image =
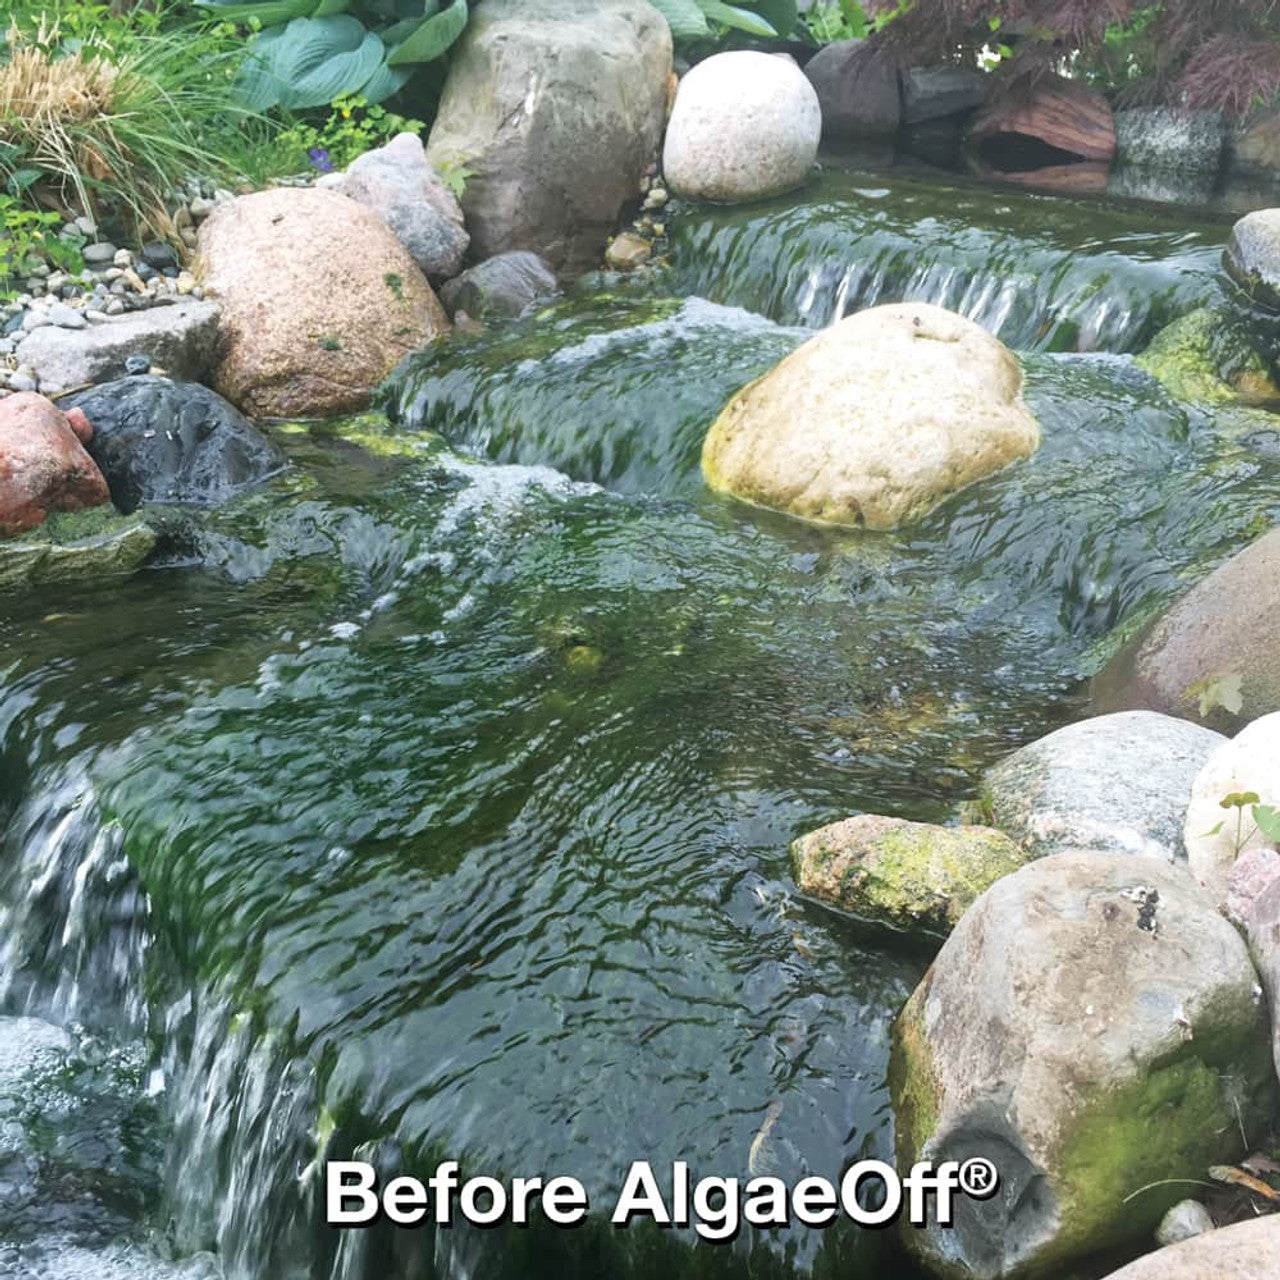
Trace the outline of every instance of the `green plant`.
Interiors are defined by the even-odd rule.
[[[458,200],[462,199],[468,180],[475,176],[476,171],[469,167],[464,156],[443,156],[435,167],[446,185]]]
[[[37,210],[24,206],[11,181],[10,190],[0,193],[0,300],[8,301],[20,292],[18,285],[30,267],[46,259],[60,269],[78,272],[83,269],[83,262],[77,246],[62,240],[52,232],[62,220],[56,212]]]
[[[810,9],[804,20],[808,31],[818,43],[825,44],[848,39],[863,39],[884,29],[904,9],[904,4],[870,14],[859,0],[827,0]]]
[[[234,81],[244,50],[229,31],[198,23],[166,27],[164,12],[144,12],[116,18],[106,6],[63,3],[42,10],[27,6],[14,14],[0,53],[0,183],[29,204],[58,203],[96,218],[96,205],[105,204],[158,231],[167,231],[167,195],[192,173],[234,179],[238,129],[250,121],[270,127],[235,102]]]
[[[651,0],[666,19],[676,42],[696,42],[720,38],[729,29],[768,39],[793,36],[799,28],[799,17],[796,0],[740,0],[733,5],[720,0]]]
[[[282,132],[272,149],[277,173],[299,172],[309,166],[323,172],[346,168],[355,158],[401,132],[420,133],[424,127],[423,122],[398,116],[379,104],[371,104],[360,96],[344,96],[333,101],[324,123],[314,124],[304,120],[297,121]]]
[[[417,68],[441,57],[463,33],[469,18],[467,0],[291,0],[197,0],[225,21],[246,26],[253,32],[238,87],[244,105],[259,112],[278,107],[294,112],[322,106],[342,97],[358,95],[370,103],[380,103],[403,87]]]
[[[1236,811],[1236,827],[1233,838],[1233,853],[1237,858],[1253,836],[1259,833],[1272,844],[1280,845],[1280,808],[1261,804],[1259,794],[1250,791],[1230,794],[1222,799],[1220,805],[1223,809]],[[1217,836],[1226,826],[1225,820],[1206,833],[1206,837]],[[1245,809],[1250,810],[1253,825],[1246,833],[1245,826]]]

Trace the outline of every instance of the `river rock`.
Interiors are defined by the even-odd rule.
[[[537,302],[553,298],[558,292],[557,281],[548,264],[534,253],[523,251],[512,251],[488,259],[466,270],[441,288],[441,300],[451,316],[460,310],[480,321],[516,318]]]
[[[1207,1280],[1212,1277],[1233,1280],[1273,1280],[1280,1272],[1280,1216],[1271,1215],[1204,1233],[1186,1241],[1148,1254],[1109,1275],[1105,1280]]]
[[[1280,311],[1280,208],[1267,208],[1248,213],[1235,224],[1225,250],[1224,265],[1227,272],[1255,302],[1273,311]]]
[[[375,212],[341,194],[305,188],[275,188],[221,203],[200,227],[198,269],[206,285],[218,294],[222,311],[222,337],[213,385],[249,415],[274,417],[331,415],[366,408],[373,391],[404,355],[448,330],[448,318],[409,253]]]
[[[1270,107],[1253,113],[1239,125],[1232,142],[1233,157],[1236,165],[1245,171],[1271,176],[1280,171],[1280,108]]]
[[[1236,888],[1236,872],[1242,862],[1266,860],[1264,876],[1258,878],[1260,883],[1266,880],[1266,886],[1242,904],[1243,908],[1236,917],[1244,928],[1253,961],[1261,977],[1270,1007],[1273,1011],[1280,1008],[1280,874],[1276,873],[1280,856],[1271,851],[1252,850],[1243,854],[1229,877],[1231,887]],[[1280,1017],[1272,1017],[1272,1053],[1276,1073],[1280,1076]]]
[[[1041,857],[1072,849],[1092,849],[1149,856],[1171,862],[1187,858],[1182,832],[1194,782],[1215,750],[1228,741],[1219,734],[1189,722],[1149,712],[1140,711],[1101,716],[1062,728],[1023,748],[988,771],[983,781],[981,812],[994,826],[1011,836],[1029,857]]]
[[[862,815],[828,825],[792,843],[791,856],[799,888],[805,894],[868,921],[903,930],[926,930],[944,935],[954,927],[965,910],[995,881],[1021,867],[1026,859],[1016,845],[1000,832],[979,826],[944,827],[873,815]]]
[[[1134,360],[1137,365],[1158,379],[1176,398],[1199,403],[1259,402],[1280,399],[1280,392],[1262,356],[1257,352],[1247,328],[1233,310],[1224,305],[1204,306],[1179,318],[1157,334],[1146,350]]]
[[[56,394],[124,375],[126,360],[138,354],[177,377],[195,380],[203,378],[211,368],[218,341],[219,309],[213,302],[185,299],[173,303],[107,319],[75,332],[52,328],[37,329],[24,339],[16,352],[21,363],[33,369],[45,394]]]
[[[0,533],[9,537],[37,527],[54,512],[74,512],[110,503],[108,485],[63,412],[41,394],[21,392],[0,400]]]
[[[215,505],[282,470],[285,462],[276,447],[229,403],[205,386],[144,375],[129,377],[80,393],[67,401],[85,413],[95,430],[88,449],[107,479],[115,506],[127,514],[144,503]]]
[[[131,574],[143,566],[158,543],[158,532],[139,515],[121,516],[109,504],[80,512],[50,515],[39,528],[0,543],[0,589],[80,583],[95,584],[107,578]]]
[[[1162,1247],[1176,1244],[1214,1229],[1213,1219],[1204,1205],[1188,1198],[1175,1205],[1165,1214],[1156,1231],[1156,1240]]]
[[[885,530],[920,518],[964,487],[1034,453],[1040,441],[1039,426],[1022,399],[1022,370],[1015,356],[996,338],[963,317],[923,303],[877,307],[849,317],[821,332],[731,399],[707,435],[702,456],[703,473],[710,488],[818,523]]]
[[[427,153],[435,165],[464,164],[471,171],[461,201],[472,240],[472,253],[483,258],[518,248],[542,254],[560,274],[571,275],[597,264],[606,238],[636,196],[641,176],[655,157],[661,139],[671,65],[671,35],[665,20],[644,0],[598,0],[586,7],[577,0],[487,0],[473,11],[468,29],[455,47]]]
[[[893,64],[868,47],[864,40],[850,39],[831,43],[820,50],[805,66],[804,73],[814,88],[820,104],[823,136],[831,139],[894,136],[900,127],[902,115],[902,95],[899,72]]]
[[[346,170],[340,189],[346,195],[375,210],[405,247],[421,270],[432,282],[449,279],[460,271],[470,241],[457,198],[427,158],[421,141],[415,134],[400,133],[383,146],[361,154]]]
[[[1148,629],[1129,643],[1094,681],[1093,700],[1101,708],[1145,707],[1188,718],[1231,734],[1258,717],[1280,709],[1280,530],[1274,530],[1234,556],[1203,580]]]
[[[1182,172],[1217,173],[1222,164],[1226,139],[1226,121],[1220,112],[1182,111],[1165,108],[1133,108],[1117,112],[1115,118],[1117,158],[1128,165]]]
[[[694,199],[733,203],[781,193],[801,185],[815,162],[822,131],[822,115],[817,92],[792,60],[749,50],[717,54],[698,64],[682,78],[667,130],[663,153],[663,172],[675,193]]]
[[[945,66],[925,68],[913,68],[905,72],[902,79],[903,99],[903,122],[909,126],[970,112],[981,106],[985,100],[989,80],[984,74],[964,67]]]
[[[1241,815],[1235,808],[1223,809],[1222,800],[1234,795],[1256,794],[1263,805],[1280,806],[1280,712],[1255,720],[1233,738],[1220,744],[1207,758],[1194,781],[1185,817],[1185,840],[1191,873],[1220,901],[1226,900],[1230,870],[1245,850],[1275,847],[1274,842],[1256,828],[1248,805]]]
[[[999,139],[1022,138],[1089,160],[1108,162],[1116,155],[1116,133],[1114,115],[1106,97],[1079,81],[1053,76],[1042,81],[1028,95],[1008,95],[995,102],[976,118],[969,131],[969,139],[976,144],[987,144]]]
[[[1244,941],[1183,870],[1152,860],[1090,850],[1041,859],[998,881],[963,917],[894,1025],[891,1088],[897,1118],[898,1166],[983,1156],[1001,1173],[999,1193],[985,1202],[959,1198],[954,1229],[935,1226],[905,1233],[909,1244],[938,1276],[978,1280],[1051,1275],[1081,1256],[1148,1236],[1183,1191],[1181,1185],[1151,1186],[1166,1179],[1202,1178],[1208,1166],[1237,1160],[1244,1152],[1241,1131],[1263,1133],[1274,1097],[1266,1040],[1267,1015]]]

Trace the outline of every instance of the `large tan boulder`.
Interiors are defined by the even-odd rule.
[[[823,331],[731,399],[705,438],[702,461],[705,480],[713,489],[818,523],[886,530],[922,517],[962,488],[1032,454],[1041,440],[1037,422],[1022,399],[1022,371],[1016,358],[996,337],[959,315],[925,304],[900,304],[863,311]]]
[[[1280,1275],[1280,1215],[1271,1215],[1204,1233],[1178,1244],[1149,1253],[1108,1276],[1105,1280],[1205,1280],[1216,1277],[1226,1280],[1271,1280]]]
[[[1094,703],[1102,710],[1146,708],[1193,720],[1223,732],[1234,733],[1257,717],[1280,710],[1280,530],[1274,530],[1232,557],[1202,581],[1149,628],[1128,644],[1093,682]]]
[[[244,196],[219,206],[200,228],[198,270],[206,286],[220,297],[222,331],[214,376],[215,389],[251,416],[279,417],[332,415],[363,409],[372,392],[404,355],[449,329],[446,314],[410,254],[374,211],[340,194],[316,189],[280,188]]]

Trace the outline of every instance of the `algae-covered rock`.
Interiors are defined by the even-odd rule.
[[[818,523],[886,530],[922,517],[962,488],[1034,453],[1041,439],[1038,424],[1022,398],[1023,373],[1017,359],[1000,341],[964,317],[928,304],[899,304],[862,311],[823,331],[729,401],[706,437],[702,458],[703,474],[710,488]]]
[[[1160,381],[1177,399],[1202,403],[1253,402],[1280,399],[1280,393],[1262,357],[1257,353],[1241,323],[1221,307],[1202,307],[1188,314],[1162,330],[1135,363]]]
[[[998,879],[1025,864],[1025,854],[1003,833],[979,826],[951,828],[873,815],[861,815],[826,826],[793,842],[791,853],[797,881],[802,892],[863,919],[901,929],[923,928],[945,934],[953,928],[967,908]]]
[[[105,507],[89,511],[52,516],[38,529],[16,539],[0,543],[0,589],[31,585],[85,582],[133,573],[145,562],[155,548],[158,537],[156,530],[140,516],[121,517],[113,508]]]
[[[1263,1131],[1274,1099],[1265,1007],[1244,941],[1184,871],[1157,862],[1090,850],[1041,859],[1000,880],[964,915],[895,1024],[891,1086],[896,1115],[899,1166],[984,1156],[1000,1171],[999,1192],[989,1200],[958,1199],[954,1226],[909,1230],[907,1243],[938,1276],[983,1280],[1051,1275],[1081,1256],[1148,1237],[1168,1209],[1186,1192],[1180,1179],[1201,1178],[1208,1167],[1237,1159],[1245,1151],[1243,1134]]]

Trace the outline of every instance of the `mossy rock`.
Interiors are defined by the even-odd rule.
[[[131,574],[143,565],[156,546],[158,535],[151,525],[138,515],[122,517],[110,506],[89,511],[51,516],[38,528],[16,539],[0,542],[0,589],[37,585],[89,582],[103,578]]]
[[[801,892],[869,922],[900,930],[923,931],[946,936],[969,906],[994,882],[1025,864],[1027,857],[1004,833],[978,826],[950,828],[873,815],[862,815],[826,826],[795,841],[790,851]]]
[[[1138,366],[1161,382],[1175,398],[1192,403],[1213,404],[1260,404],[1280,401],[1280,393],[1262,356],[1258,353],[1243,325],[1224,308],[1202,307],[1177,320],[1159,333],[1144,353],[1135,359]]]

